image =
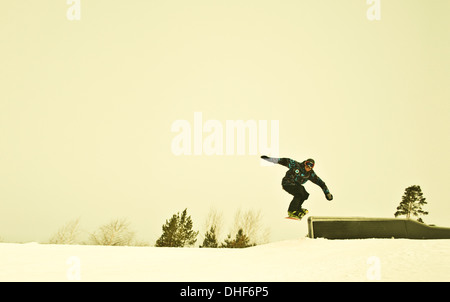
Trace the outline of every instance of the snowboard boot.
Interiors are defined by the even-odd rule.
[[[288,217],[293,218],[298,218],[297,214],[299,213],[296,211],[288,211]]]
[[[309,213],[309,211],[307,209],[301,208],[298,214],[297,213],[297,218],[302,219],[303,217]]]
[[[302,216],[304,216],[310,212],[306,209],[302,209],[304,208],[300,209],[300,214],[298,216],[300,219],[304,217]]]
[[[306,215],[307,215],[309,211],[306,209],[301,208],[300,211],[288,211],[288,217],[292,218],[301,219]]]

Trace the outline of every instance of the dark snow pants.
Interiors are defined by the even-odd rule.
[[[289,206],[288,211],[292,212],[293,211],[300,211],[301,208],[304,201],[309,198],[309,193],[305,190],[304,186],[299,184],[283,184],[283,189],[290,194],[294,196]]]

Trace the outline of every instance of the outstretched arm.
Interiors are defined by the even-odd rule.
[[[328,201],[333,199],[333,197],[326,185],[324,181],[314,172],[312,172],[311,175],[310,180],[317,185],[320,186],[325,195]]]
[[[296,161],[293,160],[288,158],[274,158],[263,155],[261,158],[268,161],[273,163],[282,165],[288,168],[289,168],[293,167],[296,162]]]

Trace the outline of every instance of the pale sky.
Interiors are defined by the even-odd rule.
[[[15,0],[0,2],[0,237],[5,241],[46,241],[66,222],[79,217],[83,229],[89,232],[117,217],[126,217],[140,239],[154,244],[166,219],[188,207],[196,228],[202,234],[207,212],[212,208],[224,213],[224,233],[230,231],[236,209],[261,210],[264,226],[270,229],[272,241],[297,238],[306,234],[306,220],[299,223],[283,219],[292,196],[281,189],[281,180],[287,170],[282,165],[260,166],[260,153],[239,155],[175,155],[171,147],[177,133],[170,131],[174,121],[185,120],[194,128],[194,112],[200,112],[204,123],[210,119],[225,127],[227,120],[279,121],[279,156],[302,161],[308,158],[316,159],[315,171],[326,183],[334,197],[332,202],[327,201],[319,187],[309,182],[305,186],[311,195],[304,205],[313,216],[345,216],[392,217],[407,186],[420,185],[427,200],[425,222],[450,227],[450,142],[450,2],[446,0],[380,0],[379,20],[368,21],[366,0],[324,1],[285,0],[281,1],[249,0],[80,1],[80,20],[68,21],[67,12],[73,6],[64,0],[27,1]]]

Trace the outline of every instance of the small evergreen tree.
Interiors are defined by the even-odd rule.
[[[214,226],[212,226],[209,231],[206,232],[205,237],[203,243],[200,247],[201,248],[217,248],[219,244],[218,244],[216,235],[216,231]]]
[[[227,239],[225,239],[223,244],[220,246],[223,248],[244,248],[254,246],[254,244],[250,244],[250,240],[249,238],[244,232],[242,228],[241,227],[238,231],[234,240],[231,239],[231,235],[229,234]]]
[[[421,208],[426,204],[427,204],[426,200],[423,196],[420,186],[414,185],[405,189],[405,192],[402,198],[401,202],[397,208],[397,210],[394,214],[395,218],[402,215],[406,215],[406,219],[410,219],[411,215],[418,217],[418,221],[423,223],[423,220],[418,215],[428,215],[428,213]]]
[[[163,233],[162,234],[158,240],[157,240],[155,245],[158,247],[177,247],[181,246],[180,242],[177,240],[176,236],[177,230],[179,223],[179,218],[175,213],[169,221],[166,220],[166,224],[162,226]]]
[[[187,208],[181,213],[183,214],[178,213],[173,215],[169,221],[166,220],[166,224],[162,226],[163,233],[160,238],[156,242],[156,247],[183,247],[187,245],[192,245],[196,242],[198,233],[193,230],[193,223],[191,217],[187,215]]]
[[[178,234],[178,236],[182,246],[188,245],[189,246],[195,244],[195,243],[197,239],[196,238],[199,232],[195,232],[192,228],[193,228],[193,224],[192,220],[190,216],[187,216],[187,209],[185,209],[182,214],[180,220]]]

